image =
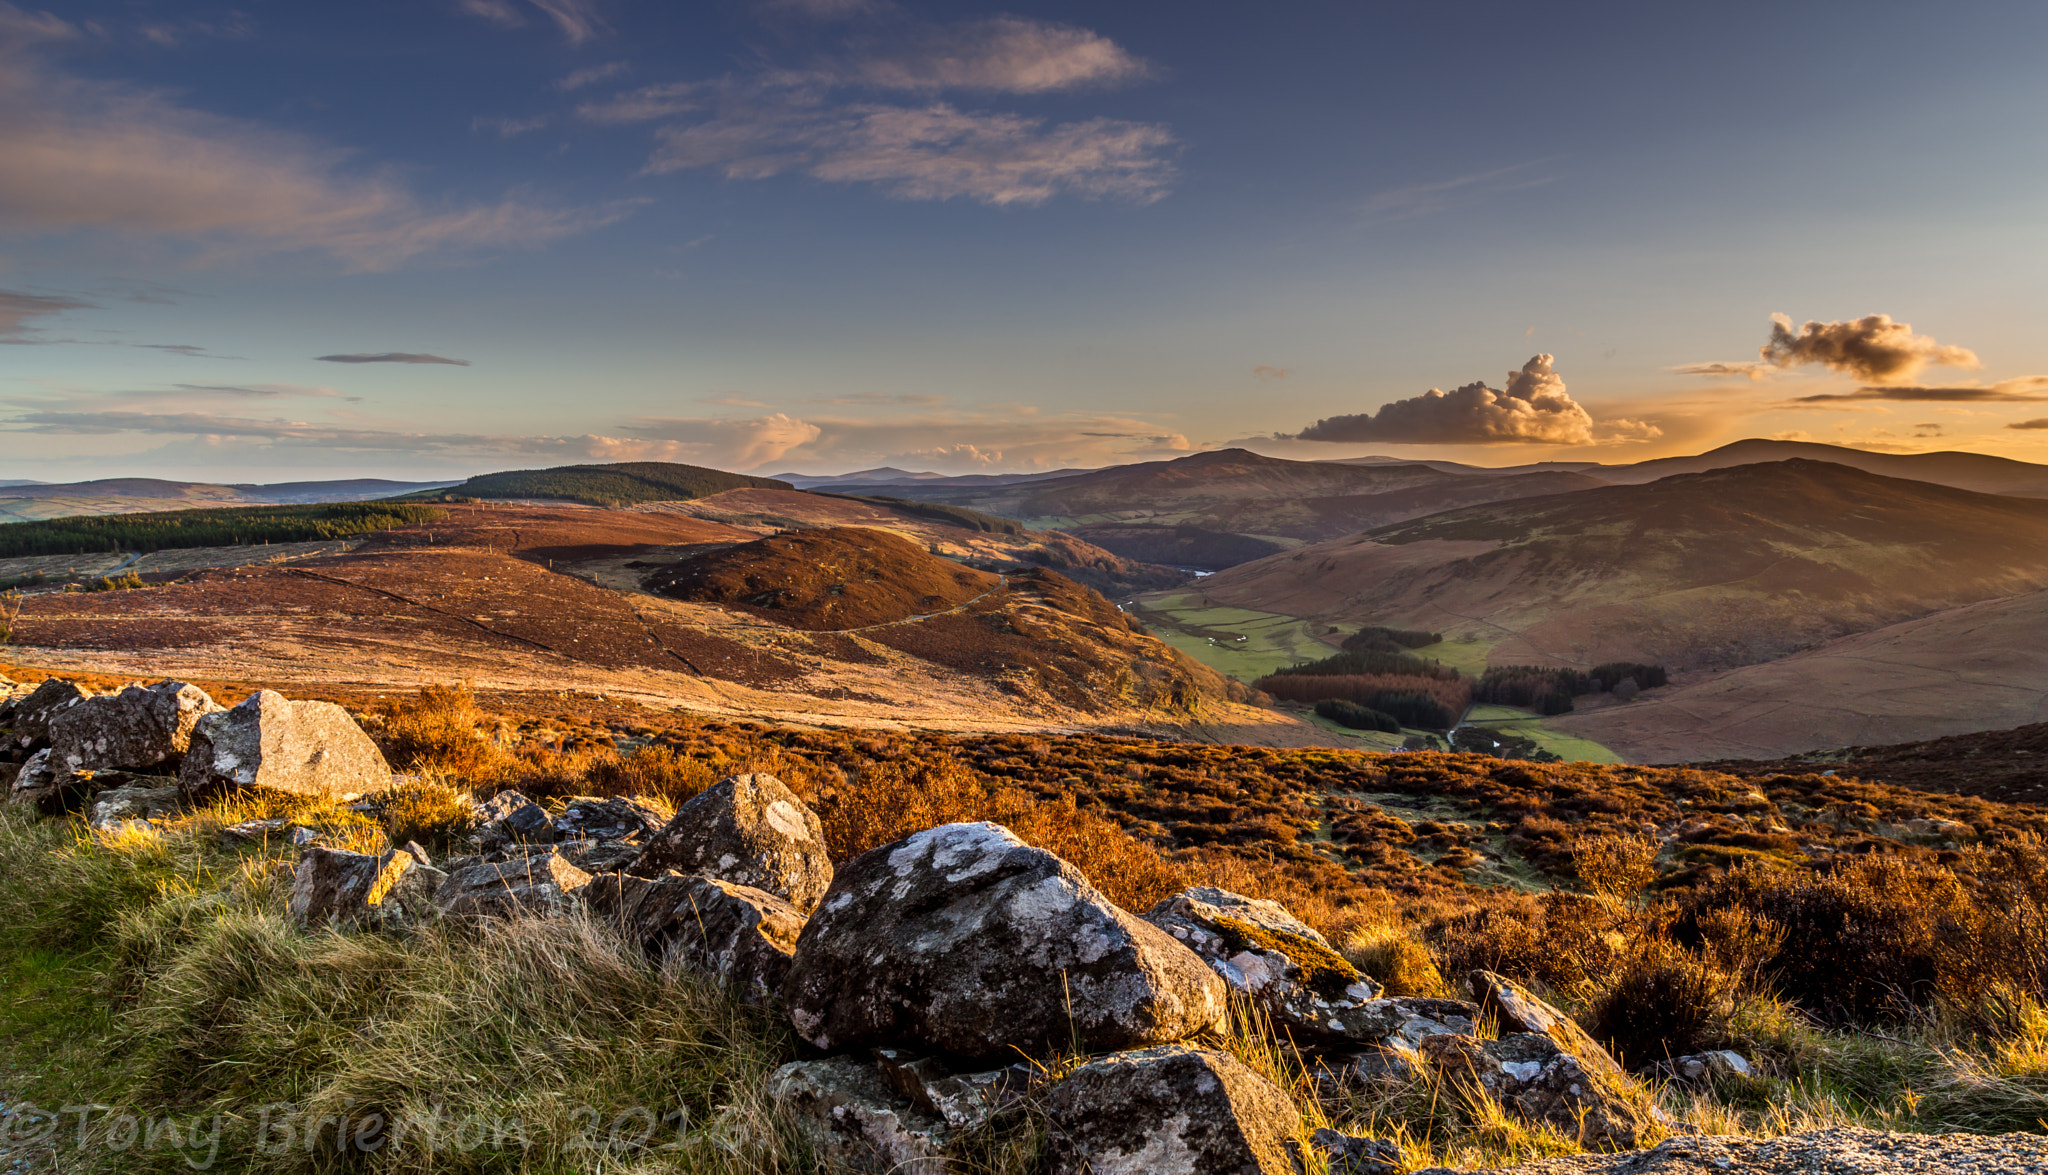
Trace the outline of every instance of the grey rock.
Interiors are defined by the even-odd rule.
[[[416,841],[409,841],[400,849],[414,857],[418,864],[431,866],[433,863],[428,851]]]
[[[25,749],[40,748],[48,744],[48,724],[58,714],[93,696],[93,692],[73,682],[52,678],[43,682],[27,695],[16,701],[10,719],[11,733],[17,746]]]
[[[1071,1044],[1090,1052],[1176,1041],[1222,1023],[1226,1008],[1226,985],[1201,959],[1161,930],[1116,908],[1066,861],[1025,844],[998,824],[942,825],[868,852],[843,869],[800,937],[784,997],[799,1035],[825,1051],[876,1045],[908,1045],[970,1057],[1013,1056],[1013,1047],[1034,1055]]]
[[[1856,1127],[1840,1126],[1768,1138],[1728,1136],[1672,1137],[1649,1150],[1610,1155],[1583,1155],[1539,1160],[1496,1170],[1493,1175],[1943,1175],[2035,1175],[2048,1170],[2048,1139],[2036,1134],[1973,1135],[1888,1133]],[[1430,1168],[1415,1175],[1465,1175],[1448,1168]]]
[[[922,1112],[940,1117],[953,1132],[971,1130],[1001,1111],[1021,1105],[1032,1083],[1033,1069],[1021,1063],[994,1070],[961,1072],[942,1058],[919,1055],[903,1049],[879,1048],[871,1050],[879,1072],[888,1085]]]
[[[1469,981],[1482,1014],[1494,1016],[1501,1034],[1533,1033],[1547,1036],[1565,1050],[1574,1054],[1588,1070],[1619,1078],[1625,1076],[1622,1068],[1603,1047],[1566,1015],[1513,981],[1490,971],[1476,970],[1470,974]]]
[[[709,878],[671,873],[652,879],[616,874],[597,875],[581,893],[590,910],[618,927],[626,940],[640,944],[650,957],[716,977],[734,995],[756,1006],[767,1006],[779,995],[805,918],[786,902],[766,892]]]
[[[224,826],[220,831],[220,837],[223,847],[230,848],[264,844],[273,839],[284,839],[291,821],[283,818],[263,818],[244,821]]]
[[[1278,1028],[1299,1038],[1377,1041],[1389,1034],[1386,1010],[1371,1006],[1381,988],[1336,952],[1321,934],[1296,919],[1278,904],[1211,887],[1195,887],[1160,901],[1145,917],[1205,959],[1231,986],[1261,1004]]]
[[[193,729],[190,747],[181,764],[179,779],[189,798],[242,788],[261,788],[329,798],[387,790],[393,781],[390,768],[370,738],[340,706],[318,701],[291,701],[273,691],[263,689],[233,708],[201,716]]]
[[[508,790],[497,794],[480,804],[476,810],[478,846],[486,853],[501,852],[514,845],[553,843],[555,836],[553,824],[545,809],[517,791]]]
[[[1104,1056],[1079,1067],[1053,1087],[1043,1100],[1048,1122],[1047,1169],[1055,1175],[1203,1175],[1222,1172],[1299,1175],[1305,1165],[1296,1140],[1300,1112],[1280,1089],[1226,1052],[1171,1045]]]
[[[334,925],[339,926],[399,925],[427,920],[439,915],[433,896],[446,875],[423,864],[403,850],[369,855],[311,845],[304,848],[295,870],[289,905],[290,914],[302,926]]]
[[[111,831],[136,827],[153,827],[156,822],[178,814],[182,807],[182,794],[175,779],[160,777],[152,782],[145,779],[132,779],[121,786],[103,789],[94,796],[88,825],[97,830]]]
[[[806,914],[815,908],[833,879],[833,868],[823,840],[822,826],[816,815],[780,781],[765,773],[729,776],[681,806],[674,817],[648,843],[633,871],[650,876],[669,870],[712,877],[772,893]]]
[[[552,824],[557,840],[645,841],[661,831],[671,819],[646,802],[635,798],[621,797],[602,798],[578,797],[569,802],[562,813],[553,819]]]
[[[786,1063],[771,1076],[767,1092],[778,1110],[789,1117],[832,1169],[886,1172],[896,1175],[942,1175],[946,1168],[942,1152],[949,1135],[941,1117],[918,1108],[883,1079],[875,1065],[844,1059]]]
[[[543,852],[500,863],[482,863],[451,872],[435,893],[434,901],[444,915],[459,917],[488,917],[545,916],[567,914],[576,907],[575,895],[592,881],[591,875],[575,867],[554,852]]]
[[[623,871],[636,866],[643,850],[641,845],[627,841],[575,840],[562,843],[555,848],[563,857],[584,870],[593,874],[612,873]]]
[[[175,767],[187,751],[194,728],[202,716],[221,709],[206,692],[188,683],[165,681],[146,687],[133,684],[116,693],[88,697],[51,715],[47,723],[53,770],[66,771],[118,769],[138,771],[168,763]]]
[[[1757,1071],[1747,1058],[1731,1050],[1713,1050],[1702,1053],[1686,1055],[1661,1061],[1643,1067],[1637,1071],[1650,1079],[1664,1080],[1692,1087],[1705,1087],[1718,1080],[1755,1077]]]
[[[1553,1127],[1588,1150],[1614,1151],[1635,1148],[1645,1138],[1666,1131],[1670,1122],[1640,1085],[1625,1075],[1591,1067],[1548,1035],[1520,1031],[1491,1042],[1460,1036],[1430,1036],[1423,1041],[1421,1053],[1449,1082],[1469,1095],[1484,1094],[1524,1121]]]
[[[1403,1175],[1404,1167],[1400,1148],[1391,1142],[1346,1134],[1330,1128],[1318,1128],[1312,1136],[1312,1144],[1327,1161],[1330,1175]]]

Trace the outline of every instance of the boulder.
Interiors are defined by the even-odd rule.
[[[1318,1080],[1334,1089],[1388,1082],[1403,1083],[1419,1075],[1417,1051],[1423,1038],[1439,1034],[1475,1036],[1480,1016],[1477,1006],[1464,1001],[1423,997],[1390,997],[1370,1001],[1347,1014],[1346,1020],[1370,1048],[1333,1048],[1317,1058],[1314,1071]]]
[[[182,807],[182,792],[174,778],[161,777],[151,780],[147,777],[131,777],[120,786],[104,788],[94,795],[88,824],[99,832],[153,827],[155,822],[178,814]]]
[[[815,908],[834,878],[818,817],[780,781],[765,773],[729,776],[681,806],[673,819],[651,838],[633,870],[652,877],[666,870],[708,876],[772,893],[806,914]]]
[[[11,732],[17,746],[27,750],[48,745],[48,723],[58,714],[93,696],[91,691],[75,683],[53,678],[45,681],[15,703],[10,720]]]
[[[575,895],[592,881],[591,875],[574,866],[551,850],[497,863],[482,863],[452,870],[435,892],[434,903],[447,916],[486,917],[544,916],[566,914],[575,907]]]
[[[628,940],[640,944],[649,956],[713,976],[738,997],[757,1006],[766,1006],[778,997],[805,918],[783,900],[765,892],[701,876],[670,872],[656,879],[608,873],[594,878],[581,894],[591,910],[616,925]]]
[[[1547,1034],[1518,1032],[1490,1042],[1446,1034],[1425,1038],[1420,1053],[1454,1086],[1469,1096],[1483,1095],[1493,1099],[1511,1113],[1532,1124],[1549,1125],[1588,1150],[1630,1150],[1668,1129],[1669,1121],[1642,1087],[1624,1075],[1590,1067]]]
[[[1400,1148],[1391,1142],[1367,1137],[1348,1135],[1330,1128],[1318,1128],[1312,1135],[1312,1144],[1327,1162],[1329,1175],[1403,1175],[1405,1168]]]
[[[1482,1015],[1490,1014],[1495,1018],[1500,1034],[1531,1033],[1547,1036],[1568,1052],[1575,1054],[1586,1069],[1619,1078],[1625,1075],[1622,1068],[1603,1047],[1565,1014],[1513,981],[1490,971],[1474,970],[1468,979]]]
[[[1104,1056],[1081,1066],[1051,1088],[1043,1101],[1048,1123],[1047,1170],[1055,1175],[1203,1175],[1222,1172],[1265,1175],[1298,1174],[1305,1169],[1297,1138],[1299,1110],[1279,1088],[1227,1052],[1170,1045]]]
[[[1292,917],[1282,905],[1211,887],[1196,887],[1162,900],[1145,917],[1205,959],[1231,986],[1251,997],[1266,1010],[1276,1027],[1298,1037],[1375,1042],[1388,1034],[1386,1010],[1370,1007],[1380,987],[1361,974],[1316,931]]]
[[[312,845],[304,848],[296,868],[288,907],[301,926],[332,925],[392,925],[423,921],[438,915],[434,892],[448,877],[402,849],[377,856]]]
[[[546,810],[517,791],[508,790],[497,794],[479,805],[476,813],[478,846],[486,853],[502,851],[513,844],[550,844],[555,838],[553,824]]]
[[[552,826],[557,840],[635,841],[642,843],[661,831],[670,819],[651,805],[637,798],[619,797],[604,798],[578,797],[569,802],[562,813],[553,819]]]
[[[392,783],[392,772],[376,746],[342,707],[328,702],[292,701],[273,691],[263,689],[233,708],[201,716],[193,729],[190,747],[180,767],[180,783],[190,798],[238,788],[266,788],[297,794],[330,797],[386,790]]]
[[[875,1065],[844,1059],[786,1063],[773,1073],[767,1090],[776,1108],[792,1120],[830,1168],[888,1172],[892,1175],[942,1175],[946,1168],[942,1153],[948,1134],[940,1116],[920,1110],[882,1078]]]
[[[939,1116],[952,1131],[970,1130],[1002,1111],[1021,1104],[1030,1087],[1034,1073],[1030,1066],[1020,1063],[991,1071],[959,1072],[946,1060],[900,1049],[880,1048],[871,1051],[879,1072],[888,1085],[924,1113]]]
[[[1638,1070],[1640,1074],[1655,1080],[1663,1080],[1695,1088],[1704,1088],[1719,1080],[1755,1077],[1757,1071],[1748,1059],[1731,1050],[1712,1050],[1706,1052],[1686,1055],[1653,1063]]]
[[[1159,929],[1115,907],[1070,865],[992,823],[942,825],[868,852],[843,869],[800,937],[784,996],[799,1035],[825,1051],[872,1045],[909,1045],[972,1058],[1071,1047],[1090,1052],[1174,1042],[1224,1022],[1227,987],[1200,958]]]
[[[152,686],[129,685],[118,693],[88,697],[51,715],[47,725],[53,768],[62,771],[118,769],[138,771],[168,763],[174,767],[186,753],[195,727],[202,716],[221,709],[206,692],[188,683],[165,681]]]
[[[563,857],[585,871],[594,874],[613,873],[623,871],[635,866],[642,852],[642,846],[629,841],[572,840],[553,846]]]

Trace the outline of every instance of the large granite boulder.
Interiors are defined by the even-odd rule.
[[[1380,987],[1337,953],[1321,934],[1296,919],[1281,905],[1212,887],[1195,887],[1160,901],[1145,917],[1205,959],[1230,985],[1262,1005],[1277,1028],[1307,1039],[1377,1042],[1389,1034],[1390,1009],[1374,1006]]]
[[[626,940],[637,943],[653,958],[682,965],[717,978],[731,993],[756,1006],[766,1006],[779,996],[805,918],[785,901],[766,892],[701,876],[670,872],[657,879],[612,873],[596,876],[580,895],[592,911],[618,927]]]
[[[870,851],[843,869],[800,937],[784,996],[798,1034],[822,1050],[900,1043],[974,1058],[1073,1046],[1089,1052],[1173,1042],[1222,1023],[1226,1008],[1226,985],[1201,959],[1161,930],[1115,907],[1072,866],[991,823],[942,825]]]
[[[590,874],[579,869],[554,851],[543,851],[500,862],[484,862],[453,868],[435,892],[434,901],[442,914],[453,917],[501,917],[566,915],[576,907],[576,895],[593,880]]]
[[[765,773],[729,776],[681,806],[672,820],[651,838],[632,870],[653,877],[666,870],[708,876],[772,893],[806,914],[815,908],[834,877],[819,818],[780,781]]]
[[[1588,1150],[1614,1151],[1634,1149],[1666,1131],[1670,1123],[1642,1086],[1625,1075],[1590,1066],[1547,1034],[1519,1031],[1490,1042],[1461,1036],[1439,1035],[1425,1038],[1420,1052],[1452,1086],[1470,1096],[1485,1095],[1525,1122],[1553,1127]]]
[[[1305,1165],[1298,1140],[1300,1111],[1278,1087],[1226,1052],[1171,1045],[1104,1056],[1081,1066],[1051,1088],[1043,1101],[1048,1122],[1047,1169],[1055,1175],[1300,1175]]]
[[[263,689],[231,709],[203,715],[193,728],[190,747],[180,767],[180,785],[193,797],[242,788],[261,788],[329,798],[388,790],[393,774],[378,748],[348,713],[337,704],[315,701],[291,701],[273,691]]]
[[[14,703],[9,719],[10,733],[17,746],[24,749],[34,749],[48,745],[48,725],[54,717],[92,696],[93,692],[73,682],[52,678],[43,682],[27,695]]]
[[[774,1106],[794,1123],[830,1169],[883,1172],[893,1175],[945,1175],[943,1149],[949,1136],[945,1122],[937,1114],[923,1110],[885,1081],[875,1065],[843,1058],[787,1063],[774,1072],[767,1088]]]
[[[164,681],[151,686],[130,685],[117,693],[88,697],[51,715],[47,724],[53,769],[63,771],[116,769],[138,771],[168,763],[174,767],[184,756],[199,718],[221,709],[205,691],[184,682]]]
[[[340,926],[395,925],[427,920],[439,914],[433,895],[448,876],[406,850],[394,850],[381,855],[369,855],[312,845],[302,849],[289,899],[289,912],[301,926],[334,925]]]

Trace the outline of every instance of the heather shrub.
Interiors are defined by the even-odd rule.
[[[466,791],[433,778],[404,782],[378,797],[381,803],[385,831],[390,842],[399,846],[414,840],[432,851],[445,851],[473,831],[476,823],[475,807]]]
[[[481,710],[471,686],[465,684],[424,686],[414,696],[388,698],[371,716],[386,755],[395,767],[404,771],[439,771],[476,783],[502,782],[517,772],[518,762],[504,744],[503,721]]]
[[[1579,1017],[1583,1026],[1629,1067],[1725,1045],[1737,990],[1737,978],[1696,953],[1682,948],[1658,931],[1634,936],[1616,964],[1588,990]]]

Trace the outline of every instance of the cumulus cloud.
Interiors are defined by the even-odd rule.
[[[1779,368],[1815,364],[1879,385],[1910,380],[1929,364],[1965,368],[1981,366],[1976,354],[1964,348],[1940,344],[1930,337],[1914,334],[1910,324],[1893,321],[1889,315],[1875,314],[1857,320],[1829,322],[1809,321],[1795,331],[1790,317],[1774,313],[1771,339],[1758,350],[1762,360]]]
[[[799,173],[825,182],[870,184],[897,198],[927,200],[960,197],[995,204],[1036,204],[1060,195],[1148,202],[1164,197],[1175,178],[1173,135],[1163,125],[1099,117],[1065,123],[1011,112],[970,110],[938,97],[943,91],[1033,95],[1147,77],[1151,68],[1110,40],[1088,30],[1012,16],[908,30],[886,47],[870,41],[852,53],[807,69],[768,69],[711,80],[656,83],[578,106],[580,117],[609,125],[663,121],[645,171],[656,174],[708,168],[736,181]],[[878,91],[924,95],[913,103],[874,100]]]
[[[1895,386],[1868,385],[1851,392],[1818,394],[1795,398],[1791,403],[1811,405],[1845,402],[1855,402],[2022,403],[2048,402],[2048,376],[2028,376],[1997,382],[1983,386],[1972,384],[1944,386],[1901,385]]]
[[[95,304],[67,296],[34,294],[20,291],[0,290],[0,343],[27,343],[36,341],[37,328],[30,325],[30,320],[60,314],[70,310],[99,308]]]
[[[41,62],[38,46],[78,35],[78,30],[54,17],[29,17],[0,4],[0,160],[0,228],[23,232],[94,230],[175,238],[198,245],[206,256],[267,251],[317,250],[331,254],[356,270],[387,269],[428,251],[455,248],[531,247],[617,220],[629,206],[590,209],[547,208],[512,198],[493,203],[428,207],[394,176],[345,171],[343,153],[302,138],[186,108],[161,92],[67,75]]]
[[[1461,444],[1517,442],[1555,444],[1593,444],[1593,417],[1567,394],[1563,378],[1553,370],[1553,355],[1540,353],[1508,377],[1506,389],[1495,390],[1478,381],[1447,393],[1435,388],[1418,397],[1385,404],[1375,413],[1326,418],[1298,434],[1301,440],[1360,443]]]
[[[317,361],[352,364],[386,363],[470,366],[469,361],[422,353],[387,352],[383,353],[363,353],[327,355],[315,357]]]

